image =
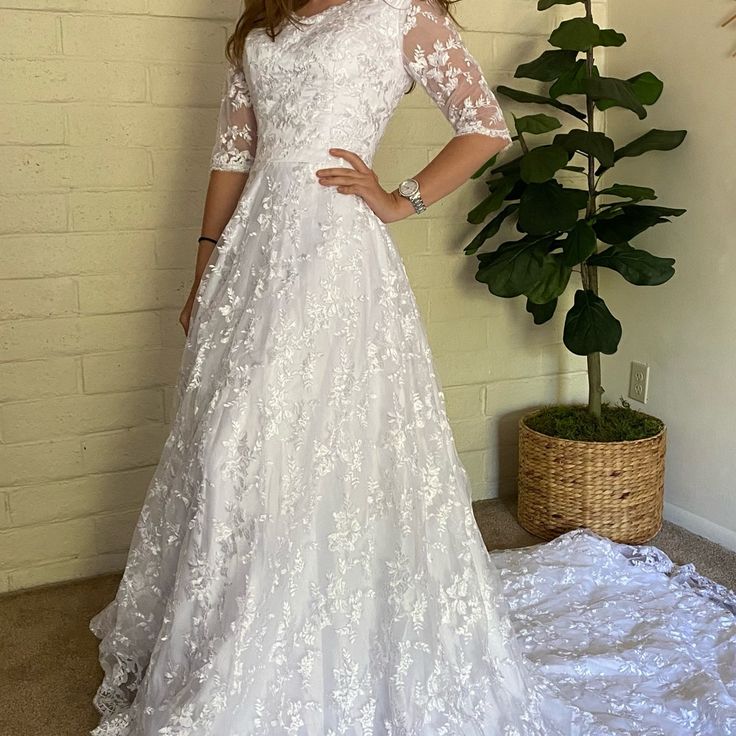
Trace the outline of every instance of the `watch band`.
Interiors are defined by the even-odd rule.
[[[400,195],[409,200],[414,208],[416,213],[420,213],[426,210],[426,205],[422,199],[419,186],[419,182],[412,177],[401,182],[398,191]]]
[[[426,210],[426,206],[418,190],[416,193],[407,197],[414,207],[415,210],[418,214]]]

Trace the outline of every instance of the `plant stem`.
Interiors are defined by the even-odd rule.
[[[602,390],[601,360],[599,351],[586,356],[588,379],[588,411],[597,418],[601,418]],[[597,184],[595,174],[595,157],[591,154],[587,154],[587,163],[588,200],[586,210],[586,219],[590,219],[596,213],[596,194]],[[581,266],[581,277],[583,288],[598,295],[598,275],[596,267],[585,262]],[[595,107],[594,102],[590,95],[586,94],[587,129],[590,133],[594,133],[594,115]],[[586,72],[589,79],[593,78],[595,61],[593,48],[586,50]],[[592,0],[584,0],[586,20],[593,21],[592,8]]]
[[[517,132],[519,142],[523,152],[525,154],[529,152],[528,144],[526,142],[521,132]]]

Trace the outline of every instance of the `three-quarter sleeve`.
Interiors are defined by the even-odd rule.
[[[412,78],[421,84],[452,126],[456,136],[474,133],[505,139],[506,143],[503,150],[511,144],[511,136],[500,107],[486,80],[480,67],[465,45],[453,20],[430,0],[410,0],[403,21],[403,56],[405,69]]]
[[[252,166],[255,156],[257,140],[257,124],[247,80],[243,69],[228,62],[216,131],[216,139],[211,153],[210,170],[248,172]]]

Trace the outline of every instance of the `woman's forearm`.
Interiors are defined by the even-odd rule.
[[[473,133],[453,137],[443,149],[419,172],[413,177],[419,182],[421,195],[424,203],[428,206],[440,200],[458,188],[490,158],[507,144],[507,139],[492,137],[482,134]],[[397,189],[392,193],[401,203],[406,216],[414,214],[413,205],[405,198],[400,196]]]
[[[204,207],[201,230],[201,235],[218,240],[234,212],[248,177],[248,173],[212,170],[210,176]],[[215,246],[207,241],[202,241],[198,247],[195,269],[194,290],[199,282]]]

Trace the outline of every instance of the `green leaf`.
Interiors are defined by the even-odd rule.
[[[576,224],[579,210],[586,206],[588,198],[587,191],[563,188],[557,181],[551,180],[540,184],[533,183],[528,185],[521,198],[519,213],[518,230],[534,235],[541,235],[553,232],[570,230]]]
[[[619,216],[624,212],[624,207],[628,205],[628,201],[619,201],[617,202],[601,204],[598,210],[591,219],[591,223],[595,226],[595,223],[605,220],[609,220]]]
[[[557,118],[540,113],[540,114],[524,116],[518,118],[514,115],[514,122],[517,133],[535,134],[534,135],[546,133],[561,127],[562,125]]]
[[[526,306],[526,311],[533,315],[534,324],[540,325],[550,320],[554,315],[558,300],[556,298],[544,304],[537,304],[527,299]]]
[[[476,179],[483,175],[485,171],[495,164],[498,154],[494,154],[491,158],[486,161],[476,172],[471,175],[470,179]]]
[[[506,207],[488,223],[484,226],[481,230],[465,248],[463,252],[467,255],[472,255],[490,238],[496,235],[499,231],[505,219],[515,212],[519,208],[519,204],[515,203]]]
[[[586,115],[572,106],[547,97],[512,88],[504,85],[500,85],[496,87],[496,92],[518,102],[543,104],[552,106],[582,120],[586,120]]]
[[[561,75],[553,85],[549,88],[548,92],[551,97],[556,99],[563,95],[583,94],[585,90],[585,82],[588,78],[587,68],[584,60],[579,60],[573,68]],[[594,75],[599,76],[598,68],[594,68]]]
[[[574,228],[570,230],[562,244],[564,262],[567,266],[572,267],[584,261],[595,252],[597,245],[596,233],[588,222],[584,220],[580,220],[576,224]]]
[[[569,281],[572,270],[569,266],[565,264],[561,255],[553,254],[548,254],[545,259],[540,279],[533,287],[525,292],[529,301],[539,304],[545,304],[556,298],[563,293]]]
[[[618,272],[629,282],[636,285],[659,285],[670,279],[674,274],[673,266],[675,259],[655,256],[644,250],[634,248],[627,243],[618,243],[591,257],[588,262],[592,265],[609,268]]]
[[[625,81],[631,85],[634,94],[642,105],[653,105],[659,98],[663,89],[663,83],[655,76],[649,72],[645,72]],[[596,101],[596,106],[603,111],[618,105],[615,100],[601,99]]]
[[[672,130],[672,131],[656,129],[651,130],[615,151],[615,162],[625,157],[635,157],[654,150],[663,151],[672,150],[680,145],[687,135],[687,130]]]
[[[547,82],[551,82],[575,66],[577,52],[565,50],[548,50],[532,61],[519,65],[515,73],[515,78],[527,78]]]
[[[476,255],[480,263],[475,279],[487,285],[490,292],[497,296],[509,298],[521,295],[538,281],[541,275],[546,255],[547,243],[543,240],[522,238],[522,240],[503,243],[495,252]]]
[[[595,46],[612,47],[622,46],[626,41],[626,36],[612,29],[602,29],[591,20],[585,17],[578,17],[562,22],[549,38],[550,44],[564,50],[587,51]]]
[[[600,28],[597,24],[587,18],[579,17],[564,21],[553,31],[549,38],[550,44],[563,50],[587,51],[599,42]]]
[[[578,290],[575,295],[574,303],[566,316],[563,334],[563,341],[565,345],[572,353],[583,356],[598,352],[606,354],[612,354],[616,352],[622,333],[621,323],[611,314],[603,300],[592,291],[588,290]]]
[[[515,201],[520,199],[529,184],[518,178],[513,189],[509,193],[506,197],[506,201]]]
[[[687,130],[672,130],[672,131],[656,129],[651,130],[620,148],[615,151],[614,156],[614,162],[626,157],[635,157],[654,150],[663,151],[667,151],[672,150],[680,145],[687,135]],[[599,166],[595,173],[599,175],[605,171],[608,167]]]
[[[556,144],[538,146],[525,154],[522,160],[520,169],[522,180],[529,183],[540,183],[551,179],[557,171],[568,163],[570,155],[566,149]]]
[[[649,200],[653,200],[657,198],[654,190],[650,188],[616,183],[611,186],[597,192],[598,195],[608,195],[630,199],[634,201]]]
[[[567,150],[572,153],[576,151],[592,155],[605,166],[612,166],[614,162],[614,141],[601,132],[591,132],[579,129],[575,129],[563,134],[557,134],[554,138],[553,143],[561,145]]]
[[[662,94],[664,83],[656,77],[653,73],[647,71],[634,76],[626,80],[633,86],[636,96],[643,105],[651,105],[655,104]]]
[[[593,226],[598,238],[605,243],[614,245],[627,242],[645,230],[659,223],[671,222],[668,217],[681,215],[687,210],[645,205],[632,204],[621,207],[621,212],[609,218],[598,219]]]
[[[505,175],[510,174],[508,175],[518,176],[521,161],[523,157],[523,154],[513,159],[506,162],[492,169],[491,173],[494,174],[500,173]],[[489,185],[493,180],[489,180]]]
[[[491,194],[483,200],[474,208],[469,213],[467,217],[467,221],[473,224],[479,224],[485,221],[489,215],[497,210],[501,207],[506,196],[513,188],[515,182],[515,178],[509,177],[502,177],[491,182],[493,186]]]
[[[596,45],[608,47],[621,47],[626,41],[626,36],[623,34],[618,32],[613,29],[601,29],[599,36],[598,42]]]
[[[583,2],[585,0],[538,0],[538,4],[537,8],[541,11],[545,10],[556,5],[571,5],[579,2]]]
[[[594,100],[606,100],[607,106],[616,106],[631,110],[641,119],[647,117],[647,112],[636,95],[632,84],[627,81],[609,77],[590,77],[585,82],[585,92]]]

